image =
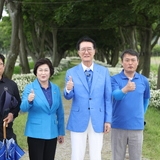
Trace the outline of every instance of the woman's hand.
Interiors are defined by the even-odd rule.
[[[32,88],[31,91],[28,96],[28,101],[31,102],[33,101],[35,97],[34,90]]]
[[[64,136],[58,136],[57,140],[59,143],[60,144],[64,143]]]

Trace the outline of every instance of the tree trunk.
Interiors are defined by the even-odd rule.
[[[100,61],[105,62],[105,58],[104,54],[105,50],[103,49],[99,49],[96,51],[95,58],[94,56],[95,60],[99,60]]]
[[[144,54],[141,50],[139,58],[139,64],[137,68],[137,72],[139,72],[143,69],[144,59]]]
[[[54,26],[52,31],[53,41],[53,49],[52,47],[53,50],[51,58],[52,60],[53,66],[57,67],[55,66],[57,66],[56,60],[57,56],[57,28],[55,27]]]
[[[147,77],[149,78],[150,73],[150,69],[151,53],[151,49],[152,33],[152,26],[148,23],[146,21],[146,25],[145,27],[140,29],[139,31],[140,39],[140,44],[141,48],[140,55],[139,65],[137,69],[137,73],[138,72],[141,70],[142,70],[142,74]]]
[[[123,31],[122,27],[119,27],[119,31],[121,39],[121,44],[123,48],[124,51],[126,49],[125,45],[126,47],[126,42]]]
[[[151,55],[151,51],[148,49],[147,48],[145,54],[144,58],[144,62],[143,67],[142,74],[148,78],[149,78],[150,72],[150,67]]]
[[[11,42],[10,50],[8,56],[6,65],[5,69],[5,73],[4,73],[8,78],[12,78],[13,73],[16,60],[19,53],[19,39],[18,35],[19,25],[19,11],[20,3],[13,2],[9,2],[7,5],[7,9],[8,9],[12,24]]]
[[[143,43],[146,43],[145,48],[144,57],[144,61],[142,74],[148,78],[149,78],[150,73],[150,69],[151,57],[151,46],[152,34],[152,30],[151,26],[149,27],[145,30],[146,34],[146,39],[144,40],[147,40]]]
[[[0,0],[0,18],[1,20],[2,16],[4,5],[5,0]]]
[[[158,74],[157,85],[157,89],[160,89],[160,66],[159,64],[158,70]]]
[[[27,41],[25,36],[25,48],[27,52],[27,55],[31,56],[31,57],[34,62],[35,64],[37,60],[37,59],[36,55],[32,52],[31,51],[27,44]]]
[[[31,19],[34,19],[34,17],[29,19],[31,20],[30,21],[29,23],[30,23],[31,32],[32,40],[33,49],[32,53],[33,51],[35,55],[34,57],[36,57],[36,62],[37,60],[37,59],[44,58],[45,56],[44,49],[45,35],[46,29],[46,25],[44,24],[39,24],[39,23],[32,20]]]
[[[41,36],[39,37],[38,37],[40,44],[39,43],[40,47],[39,45],[40,49],[39,54],[39,58],[44,58],[45,56],[44,49],[45,35],[46,30],[45,25],[44,23],[42,27],[41,30],[42,28],[41,32]]]
[[[21,73],[26,74],[26,73],[30,73],[30,69],[28,61],[27,54],[25,47],[25,38],[23,30],[23,20],[22,13],[20,10],[20,14],[19,27],[19,31],[20,45],[20,59]]]
[[[115,48],[116,49],[112,52],[115,52],[111,54],[112,58],[111,56],[111,66],[114,67],[116,66],[119,61],[119,47]]]
[[[64,56],[65,55],[65,51],[61,49],[59,49],[57,53],[58,53],[56,56],[54,66],[57,67],[59,66],[57,65],[59,65],[61,60]]]

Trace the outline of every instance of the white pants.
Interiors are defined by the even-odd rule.
[[[84,132],[72,132],[71,130],[71,145],[72,149],[71,160],[84,160],[85,153],[86,147],[86,143],[88,137],[89,148],[89,152],[90,160],[101,160],[101,152],[103,144],[103,133],[96,133],[93,129],[91,122],[91,120],[90,119],[87,130]]]

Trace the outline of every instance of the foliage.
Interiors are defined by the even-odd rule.
[[[150,106],[160,109],[160,104],[159,106],[160,102],[160,89],[154,90],[151,89],[151,93]]]
[[[153,4],[150,0],[144,1],[136,0],[128,1],[130,0],[120,1],[110,0],[108,1],[100,0],[89,1],[91,0],[83,1],[69,1],[69,2],[65,0],[61,3],[55,0],[50,0],[47,5],[46,0],[41,6],[42,2],[36,5],[28,7],[28,4],[23,5],[24,13],[28,17],[25,21],[26,26],[28,26],[28,22],[33,19],[32,24],[36,23],[37,28],[39,35],[43,30],[43,23],[42,18],[46,22],[49,27],[45,28],[49,35],[53,34],[52,27],[57,29],[57,37],[58,51],[62,50],[62,54],[67,51],[73,51],[75,48],[75,43],[81,36],[87,35],[93,38],[97,43],[99,51],[102,49],[103,57],[107,57],[107,63],[111,64],[117,60],[113,60],[117,55],[117,50],[120,51],[125,48],[133,48],[139,50],[139,52],[148,55],[148,60],[151,52],[151,48],[155,45],[153,41],[156,41],[159,34],[159,10],[157,9],[160,4],[157,2]],[[149,77],[149,67],[145,66],[142,70],[144,70],[143,74]],[[45,49],[52,48],[46,41],[45,43]],[[152,36],[148,37],[147,31],[149,31],[152,30]],[[52,42],[52,35],[46,38]],[[101,56],[95,58],[100,60]],[[47,6],[50,9],[46,10]],[[30,27],[26,27],[27,30]],[[39,42],[38,38],[36,42]],[[43,12],[38,12],[43,10]],[[150,47],[151,43],[153,45]],[[32,32],[29,33],[32,35]],[[137,47],[140,46],[140,49]]]
[[[152,56],[160,56],[160,45],[157,44],[157,46],[156,44],[152,50]]]
[[[155,74],[154,72],[150,74],[149,83],[150,81],[150,87],[152,90],[156,90],[157,88],[157,77],[158,79],[157,74]]]
[[[14,68],[14,75],[15,73],[17,77],[17,74],[21,74],[21,69],[18,63]],[[34,62],[29,62],[29,65],[31,69],[34,67]]]
[[[150,101],[150,106],[160,109],[160,104],[159,106],[160,102],[160,90],[158,89],[157,88],[157,80],[158,76],[157,78],[157,73],[153,72],[150,74],[149,83],[150,81],[150,88],[151,88],[150,92],[151,96]],[[156,71],[158,71],[157,69]]]
[[[24,0],[22,1],[16,1],[16,3],[21,3],[23,20],[23,28],[26,40],[26,50],[28,55],[32,55],[34,61],[39,58],[44,56],[47,54],[52,55],[56,47],[52,44],[54,43],[53,36],[56,40],[57,48],[58,53],[56,59],[60,58],[65,57],[67,53],[74,51],[77,40],[82,36],[87,35],[91,37],[96,41],[98,48],[103,54],[103,58],[106,57],[108,65],[118,61],[112,61],[117,55],[118,52],[125,48],[134,48],[138,50],[138,46],[140,46],[140,51],[144,54],[149,54],[152,52],[150,50],[154,45],[153,41],[156,41],[160,34],[159,29],[160,26],[159,21],[159,10],[160,2],[151,3],[153,2],[150,0],[145,1],[135,0],[130,1],[130,0],[119,1],[111,0],[106,1],[104,0],[98,0],[90,1],[92,0],[78,1],[69,1],[65,0],[61,1],[57,0],[39,0],[35,2],[31,2],[30,0]],[[144,31],[149,31],[152,30],[151,39],[147,36],[148,34]],[[100,60],[101,56],[95,58]],[[145,68],[147,74],[149,69]],[[151,43],[153,45],[150,47]]]
[[[21,96],[22,94],[22,93],[24,89],[24,88],[26,85],[26,84],[30,83],[36,78],[34,74],[32,73],[28,74],[15,74],[13,75],[13,79],[18,85],[19,90],[20,94]]]
[[[8,51],[10,44],[11,27],[11,21],[10,23],[9,17],[3,17],[2,21],[0,21],[0,36],[1,34],[0,39],[0,49],[1,51],[6,53],[6,51]]]
[[[155,76],[156,79],[157,77],[158,69],[160,62],[160,55],[159,57],[157,56],[152,56],[151,61],[151,66],[150,66],[152,73],[151,72],[151,77]],[[156,75],[153,75],[154,74]]]
[[[15,66],[14,69],[14,74],[20,74],[21,72],[21,68],[19,66]]]

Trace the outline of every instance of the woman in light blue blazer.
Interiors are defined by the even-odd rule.
[[[52,83],[49,79],[54,73],[54,69],[50,60],[46,58],[37,61],[34,68],[34,73],[37,78],[32,82],[25,87],[22,97],[22,102],[20,108],[22,112],[28,112],[28,116],[25,129],[25,136],[27,136],[29,155],[30,160],[54,160],[57,142],[62,143],[64,142],[65,129],[64,128],[64,111],[62,103],[60,90],[58,86]]]

